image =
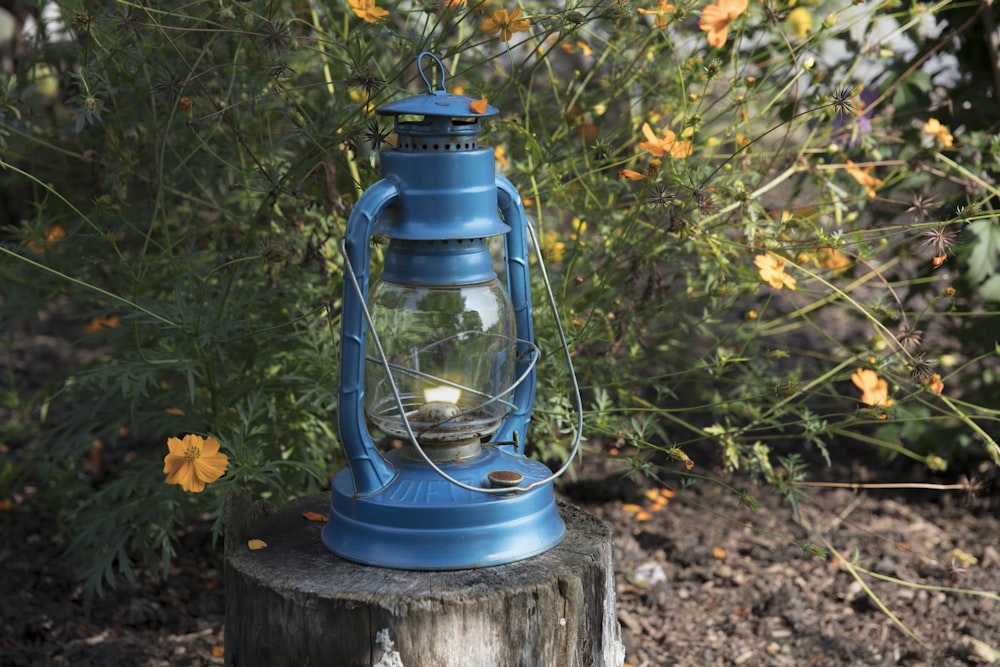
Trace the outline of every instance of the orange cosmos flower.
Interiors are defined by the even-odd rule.
[[[66,238],[66,232],[62,226],[55,224],[46,227],[43,233],[44,238],[41,242],[29,241],[26,242],[27,248],[32,252],[36,254],[40,254],[53,247],[58,242]]]
[[[888,385],[886,380],[878,377],[877,373],[872,370],[859,368],[851,377],[852,382],[862,391],[861,402],[867,405],[887,407],[891,406],[893,403],[892,399],[888,397]]]
[[[769,253],[755,256],[754,264],[759,268],[760,277],[771,286],[776,289],[780,289],[786,287],[790,290],[796,290],[797,279],[787,274],[784,269],[785,265],[785,260]]]
[[[199,492],[204,491],[205,485],[217,481],[225,472],[228,465],[228,457],[219,451],[220,443],[213,437],[204,438],[190,433],[182,438],[168,438],[169,452],[164,459],[163,471],[167,476],[164,483],[180,485],[185,492]]]
[[[639,147],[649,151],[649,152],[658,157],[662,157],[665,153],[677,158],[686,158],[692,154],[692,145],[690,141],[684,140],[678,140],[674,132],[667,129],[663,130],[663,139],[657,137],[648,123],[644,123],[642,127],[642,132],[647,141],[638,143]]]
[[[83,332],[90,334],[100,333],[120,326],[120,318],[116,315],[112,314],[107,317],[94,317],[90,318],[83,328]]]
[[[870,174],[874,166],[870,165],[862,169],[848,159],[844,170],[866,189],[866,193],[869,198],[876,198],[876,188],[881,187],[884,182]]]
[[[584,41],[576,41],[574,44],[564,43],[559,44],[559,46],[565,53],[572,54],[579,50],[583,55],[589,57],[593,55],[593,50]]]
[[[494,149],[494,153],[495,161],[501,165],[506,168],[510,168],[510,161],[506,156],[506,152],[505,147],[501,146],[496,146]]]
[[[850,259],[837,249],[827,247],[818,249],[815,259],[818,265],[824,268],[831,269],[834,276],[840,275],[851,263]]]
[[[491,34],[497,34],[502,41],[509,42],[514,33],[529,31],[530,27],[530,22],[525,19],[520,19],[522,12],[521,8],[517,8],[508,13],[508,11],[504,9],[495,10],[484,22],[480,27],[481,31]]]
[[[383,20],[389,13],[388,11],[375,5],[375,0],[348,0],[350,7],[358,17],[369,23],[374,24]]]
[[[721,48],[727,41],[729,24],[747,11],[749,5],[748,0],[719,0],[718,4],[710,4],[704,8],[698,25],[700,29],[707,32],[707,40],[709,45],[715,48]]]
[[[639,505],[632,503],[626,503],[621,506],[623,510],[634,515],[636,521],[643,522],[648,521],[653,518],[653,515],[645,510]]]
[[[488,107],[488,99],[484,97],[478,100],[474,100],[470,102],[470,112],[477,114],[486,114]]]
[[[675,6],[663,0],[659,0],[656,9],[650,10],[641,8],[637,8],[638,12],[645,15],[651,15],[655,16],[654,22],[655,26],[662,29],[667,27],[667,14],[674,12]]]

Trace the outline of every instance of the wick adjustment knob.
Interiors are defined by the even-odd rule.
[[[503,470],[491,471],[487,476],[490,484],[493,488],[514,488],[520,485],[524,478],[521,474],[513,471]]]

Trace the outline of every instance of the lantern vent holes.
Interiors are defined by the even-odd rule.
[[[482,242],[484,238],[459,238],[457,239],[442,239],[429,241],[431,242],[429,243],[445,245],[456,244],[461,245],[466,243],[471,244]]]
[[[477,141],[466,141],[442,142],[429,143],[425,141],[420,141],[415,137],[407,139],[401,139],[397,147],[397,150],[408,152],[439,152],[466,151],[477,150],[479,147]]]

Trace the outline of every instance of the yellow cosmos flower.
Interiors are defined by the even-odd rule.
[[[542,245],[543,253],[551,262],[558,263],[563,261],[565,254],[566,243],[559,239],[559,234],[553,231],[546,230],[542,236]]]
[[[197,493],[204,490],[205,485],[217,481],[225,472],[228,465],[228,457],[219,451],[220,443],[213,437],[204,438],[190,433],[182,438],[168,438],[169,453],[165,456],[163,472],[167,475],[164,483],[180,485],[184,491]]]
[[[759,269],[760,278],[777,290],[784,287],[794,291],[796,288],[797,282],[796,278],[787,274],[784,269],[785,265],[785,260],[769,253],[755,256],[754,265]]]
[[[481,31],[491,34],[497,34],[502,41],[509,42],[514,33],[529,31],[530,27],[530,22],[525,19],[520,19],[522,12],[521,8],[517,8],[508,13],[508,11],[504,9],[495,10],[484,22],[480,27]]]
[[[375,0],[348,0],[350,6],[356,16],[362,19],[366,22],[373,24],[380,22],[390,13],[386,10],[376,6]]]
[[[851,377],[852,382],[862,391],[861,401],[867,405],[887,407],[891,406],[893,403],[892,399],[888,397],[888,385],[886,380],[878,377],[877,373],[872,370],[859,368]]]
[[[667,27],[667,14],[671,13],[675,10],[675,6],[663,0],[658,0],[656,9],[650,10],[642,8],[637,8],[638,12],[645,15],[651,15],[655,17],[654,22],[655,26],[662,29]]]
[[[749,4],[748,0],[719,0],[719,4],[710,4],[703,10],[698,24],[700,29],[708,33],[707,38],[708,44],[715,48],[722,48],[728,39],[728,28],[729,24],[747,11]]]
[[[792,28],[794,33],[797,38],[801,38],[805,37],[811,32],[813,23],[810,12],[804,7],[797,7],[789,13],[787,19]]]
[[[692,142],[685,140],[679,140],[673,131],[667,129],[663,130],[663,138],[658,138],[648,123],[644,123],[641,129],[643,134],[647,141],[638,143],[639,147],[647,150],[655,156],[662,157],[665,153],[676,158],[686,158],[692,154]]]
[[[349,99],[354,103],[362,106],[366,115],[372,115],[375,110],[375,105],[371,103],[371,98],[369,94],[360,90],[353,89],[348,92]]]
[[[954,138],[946,126],[942,124],[935,118],[930,118],[923,127],[923,131],[935,138],[938,143],[944,148],[949,149],[953,147]]]

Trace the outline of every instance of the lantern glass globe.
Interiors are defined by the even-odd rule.
[[[513,382],[516,357],[516,331],[513,309],[507,292],[497,278],[483,283],[459,286],[416,286],[379,280],[373,287],[369,301],[374,326],[390,366],[391,374],[403,406],[402,414],[372,336],[367,337],[368,365],[365,383],[365,409],[370,422],[386,435],[409,442],[404,417],[422,447],[481,441],[495,432],[509,409],[508,401],[491,399],[508,393]]]

